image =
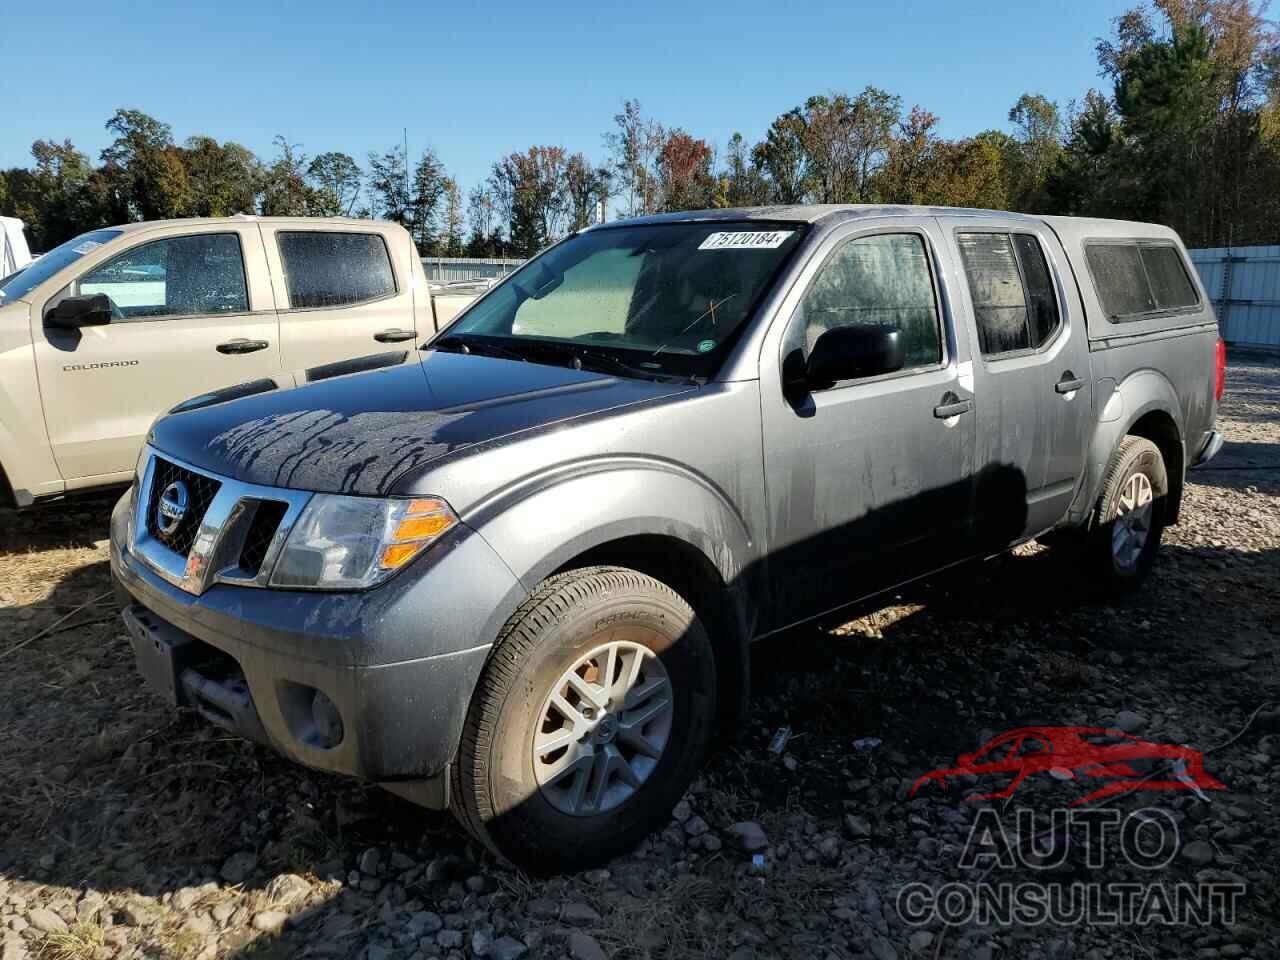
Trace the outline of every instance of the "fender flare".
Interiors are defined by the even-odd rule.
[[[1174,464],[1165,464],[1177,493],[1173,509],[1175,517],[1183,483],[1182,471],[1185,467],[1185,420],[1177,394],[1172,384],[1162,373],[1150,368],[1143,368],[1132,373],[1113,387],[1109,395],[1099,398],[1101,408],[1089,448],[1084,482],[1071,510],[1070,519],[1077,524],[1090,522],[1106,469],[1123,440],[1140,420],[1152,413],[1162,413],[1173,421],[1182,450],[1181,461],[1182,466],[1175,477]]]
[[[661,536],[678,540],[697,550],[713,567],[727,587],[737,584],[755,560],[756,546],[744,519],[726,494],[703,475],[661,458],[611,455],[584,459],[525,477],[498,490],[466,510],[461,519],[488,541],[525,587],[529,589],[583,553],[613,541],[640,535]]]

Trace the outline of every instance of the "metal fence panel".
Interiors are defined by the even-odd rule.
[[[1189,251],[1192,261],[1215,308],[1224,339],[1231,345],[1280,351],[1280,246],[1256,246],[1252,247],[1208,248]]]
[[[519,259],[497,258],[434,258],[421,258],[428,281],[435,283],[448,283],[476,279],[485,279],[504,276],[512,272],[525,261]]]

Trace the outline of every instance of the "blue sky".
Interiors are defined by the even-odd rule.
[[[878,85],[941,116],[943,135],[960,136],[1005,124],[1008,109],[1023,90],[1041,92],[1062,104],[1099,85],[1093,42],[1133,0],[1035,0],[830,2],[651,0],[641,3],[490,2],[482,5],[316,0],[309,2],[60,2],[51,7],[25,1],[13,4],[0,21],[0,168],[29,163],[29,145],[35,138],[69,138],[94,159],[109,139],[102,125],[118,105],[141,109],[171,124],[177,140],[199,133],[239,141],[267,159],[277,132],[310,154],[343,149],[365,165],[367,151],[388,149],[408,130],[410,156],[431,144],[465,189],[484,177],[496,157],[535,143],[556,143],[603,160],[602,136],[625,97],[639,98],[647,114],[723,146],[736,129],[754,143],[775,116],[815,93]]]

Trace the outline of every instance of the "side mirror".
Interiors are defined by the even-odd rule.
[[[106,294],[97,294],[64,298],[45,313],[44,321],[46,326],[57,329],[74,330],[84,327],[110,324],[112,317],[112,302]]]
[[[894,372],[902,368],[905,362],[901,331],[890,325],[879,324],[875,325],[850,325],[831,328],[819,336],[807,358],[805,376],[809,387],[829,386],[839,381]]]

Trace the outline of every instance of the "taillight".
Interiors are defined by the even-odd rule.
[[[1226,367],[1226,349],[1224,341],[1219,337],[1216,342],[1215,357],[1215,400],[1221,400],[1224,391]]]

